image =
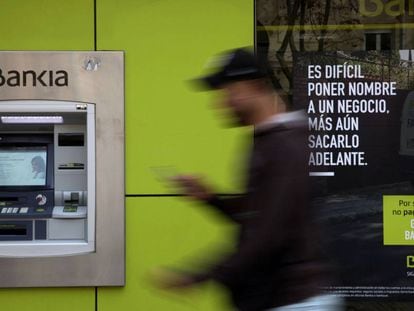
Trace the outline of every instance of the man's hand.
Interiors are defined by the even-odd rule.
[[[173,182],[179,186],[182,190],[185,195],[201,201],[206,201],[213,197],[212,193],[204,183],[197,177],[189,175],[180,175],[172,178]]]
[[[152,271],[150,276],[152,283],[159,288],[166,290],[183,289],[188,288],[195,284],[194,279],[189,275],[171,270],[163,268],[157,268]]]

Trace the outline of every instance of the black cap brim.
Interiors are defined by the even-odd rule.
[[[225,81],[224,81],[222,72],[219,72],[214,74],[201,77],[191,80],[192,84],[198,89],[203,90],[213,90],[221,88]]]

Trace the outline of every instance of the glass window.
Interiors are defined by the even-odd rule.
[[[338,279],[327,289],[347,298],[348,310],[414,310],[414,57],[414,0],[256,0],[256,49],[259,56],[267,59],[272,69],[274,84],[279,84],[290,95],[288,104],[293,110],[302,109],[308,113],[309,141],[309,169],[315,192],[313,201],[321,212],[321,220],[325,223],[326,251],[331,262],[336,264]],[[410,200],[410,209],[398,205]]]

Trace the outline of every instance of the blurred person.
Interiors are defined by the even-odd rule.
[[[233,197],[220,197],[207,187],[201,179],[194,176],[182,175],[174,177],[174,181],[181,187],[185,195],[212,206],[238,224],[239,232],[236,249],[233,253],[200,273],[180,272],[169,270],[159,270],[156,277],[159,286],[165,289],[179,289],[189,287],[208,280],[214,280],[228,288],[235,307],[242,311],[277,310],[306,310],[331,311],[342,310],[342,302],[340,298],[324,293],[321,288],[327,284],[329,274],[327,266],[321,258],[318,231],[314,222],[309,199],[309,184],[307,138],[307,120],[304,112],[287,112],[283,91],[274,89],[269,77],[269,67],[259,61],[249,49],[241,48],[220,55],[220,64],[213,73],[198,80],[210,89],[219,89],[224,94],[223,103],[240,126],[254,126],[254,141],[247,170],[247,181],[245,194]]]

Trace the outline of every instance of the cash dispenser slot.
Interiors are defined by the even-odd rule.
[[[4,221],[0,221],[0,241],[19,241],[42,240],[46,240],[47,236],[47,220],[34,220],[36,221],[28,220],[21,221],[19,220],[6,220]]]
[[[0,241],[23,241],[32,240],[33,236],[33,225],[32,221],[0,221]]]

